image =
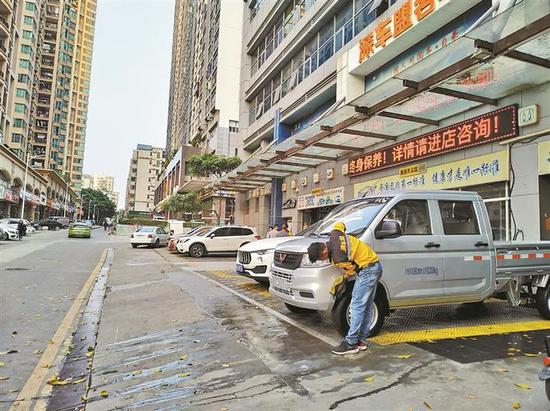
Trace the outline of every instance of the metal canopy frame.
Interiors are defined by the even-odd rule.
[[[446,47],[403,71],[377,87],[383,87],[393,81],[393,88],[397,91],[390,95],[379,93],[379,101],[367,107],[352,102],[318,120],[309,128],[286,140],[273,150],[268,158],[261,158],[258,165],[248,165],[246,171],[238,170],[232,184],[239,187],[249,176],[279,178],[319,165],[326,161],[333,161],[347,156],[350,152],[363,152],[366,147],[359,147],[321,142],[326,138],[340,134],[344,134],[386,140],[396,140],[398,136],[349,128],[375,116],[410,122],[437,126],[444,117],[435,119],[395,112],[386,110],[415,98],[423,93],[432,93],[475,103],[494,105],[498,104],[498,99],[443,87],[442,83],[489,61],[503,56],[523,62],[550,69],[550,61],[535,55],[512,49],[520,46],[524,42],[550,29],[550,13],[538,18],[530,9],[524,20],[531,18],[522,27],[518,27],[519,22],[511,18],[515,12],[522,13],[527,7],[526,2],[522,2],[485,23]],[[415,79],[407,78],[412,69],[424,68],[432,58],[434,62],[446,57],[452,62],[447,66],[425,78]],[[492,42],[477,37],[492,35],[491,28],[485,30],[484,26],[491,24],[508,24],[508,18],[512,27],[502,38]],[[297,164],[284,160],[294,158],[319,160],[319,164],[305,163]],[[277,165],[300,168],[301,170],[273,167]],[[395,83],[396,79],[402,84]]]

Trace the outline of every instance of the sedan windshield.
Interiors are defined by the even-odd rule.
[[[155,227],[143,227],[138,230],[137,231],[137,232],[144,233],[151,233],[155,231]]]
[[[390,199],[389,197],[377,197],[351,201],[340,206],[327,215],[323,220],[316,224],[314,230],[308,233],[318,235],[329,234],[336,222],[343,222],[346,226],[346,233],[357,237],[361,236],[379,212]]]

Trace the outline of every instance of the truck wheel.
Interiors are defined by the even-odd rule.
[[[538,287],[536,295],[536,306],[538,310],[540,315],[546,320],[550,320],[550,283],[544,288]]]
[[[132,248],[137,248],[138,245],[136,244],[131,244]]]
[[[312,313],[316,312],[316,310],[304,308],[285,303],[285,305],[290,312],[300,314],[308,313]]]
[[[332,312],[333,321],[337,330],[342,336],[346,336],[349,330],[349,320],[350,318],[349,307],[351,300],[351,292],[347,292],[336,304]],[[375,298],[373,307],[374,313],[373,323],[371,325],[369,336],[370,337],[376,336],[380,331],[384,323],[386,311],[385,306],[385,302],[378,292]]]

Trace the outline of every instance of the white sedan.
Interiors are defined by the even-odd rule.
[[[227,226],[223,227],[216,227],[204,233],[181,239],[177,244],[177,250],[181,253],[188,254],[193,257],[199,258],[209,253],[236,253],[239,248],[245,244],[259,240],[260,237],[253,228],[244,226]]]
[[[0,228],[2,232],[0,235],[1,238],[2,236],[2,239],[11,240],[16,240],[19,238],[17,229],[15,229],[11,226],[0,222]]]
[[[169,233],[163,229],[159,227],[151,226],[144,226],[139,229],[135,232],[131,234],[130,238],[132,247],[136,249],[138,245],[147,245],[150,247],[159,247],[163,245],[167,245],[169,238]]]
[[[296,237],[285,237],[267,238],[247,244],[239,248],[236,263],[236,273],[253,279],[260,283],[268,284],[272,263],[273,263],[275,247],[282,243],[302,237]]]

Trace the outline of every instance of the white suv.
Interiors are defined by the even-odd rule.
[[[226,226],[224,227],[216,227],[204,233],[186,238],[178,242],[177,248],[180,253],[188,254],[193,257],[199,258],[208,253],[236,253],[239,248],[243,245],[261,239],[254,228],[243,226]]]
[[[294,240],[303,237],[277,237],[275,238],[268,238],[244,245],[239,248],[236,263],[236,273],[253,279],[260,283],[269,284],[269,276],[274,257],[275,247],[287,241]]]

